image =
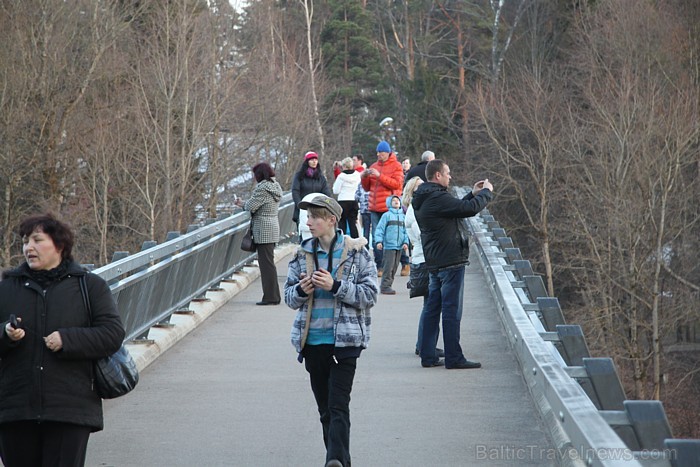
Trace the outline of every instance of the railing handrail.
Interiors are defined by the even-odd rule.
[[[235,233],[246,227],[250,217],[248,211],[240,211],[220,220],[215,221],[190,232],[186,233],[153,247],[109,263],[91,271],[109,282],[123,275],[127,275],[171,256],[201,243],[215,235],[219,235],[223,232],[230,229]],[[292,203],[291,193],[286,193],[280,203],[280,211]]]
[[[211,220],[205,225],[154,246],[152,242],[145,242],[143,251],[123,257],[92,271],[108,282],[126,329],[126,341],[145,340],[150,329],[157,324],[167,324],[173,313],[187,307],[191,301],[204,295],[208,290],[252,261],[257,254],[240,250],[240,242],[248,228],[250,217],[248,212],[242,211],[219,220]],[[280,202],[279,212],[280,230],[280,242],[287,241],[293,236],[294,224],[291,219],[294,204],[290,193],[285,193]],[[171,290],[158,290],[167,287]]]
[[[485,273],[509,342],[519,362],[530,392],[556,446],[558,461],[567,465],[608,466],[696,466],[700,455],[700,440],[672,440],[668,423],[659,401],[614,401],[615,397],[621,399],[625,396],[611,360],[587,358],[587,348],[579,327],[564,324],[562,312],[551,313],[552,300],[558,306],[556,299],[547,297],[542,284],[537,285],[531,272],[518,280],[512,272],[522,265],[507,259],[513,255],[512,242],[495,222],[486,222],[483,216],[490,217],[488,211],[467,220],[481,265]],[[600,410],[591,399],[590,394],[600,395],[597,405],[615,405],[615,410]],[[459,197],[467,193],[467,189],[457,187],[455,191]],[[573,340],[569,339],[573,327],[578,335]],[[566,363],[562,353],[569,359],[580,363]],[[598,368],[606,376],[598,379]]]

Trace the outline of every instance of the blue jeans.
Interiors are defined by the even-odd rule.
[[[368,240],[369,243],[370,239],[370,236],[372,224],[372,220],[370,212],[361,213],[361,215],[363,232],[363,236]]]
[[[463,293],[465,270],[465,265],[434,272],[430,272],[429,295],[424,309],[423,330],[419,345],[421,359],[423,363],[431,364],[439,360],[436,353],[436,349],[439,333],[440,318],[442,314],[443,339],[445,347],[445,366],[449,368],[466,361],[460,345],[460,329],[463,306]]]
[[[376,247],[375,234],[376,228],[383,214],[384,213],[371,211],[370,210],[372,227],[371,228],[372,234],[372,244],[374,255],[374,259],[377,269],[381,270],[383,266],[383,254],[382,250],[378,250]]]
[[[426,306],[427,302],[427,296],[423,296],[423,303],[421,313],[419,318],[418,331],[417,339],[416,344],[416,350],[420,352],[421,337],[423,333],[424,323],[425,319],[425,315],[427,310]]]

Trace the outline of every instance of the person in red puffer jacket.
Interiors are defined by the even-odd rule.
[[[377,156],[378,160],[362,173],[362,188],[369,193],[369,208],[372,224],[372,244],[379,277],[383,274],[381,270],[383,258],[382,251],[376,248],[376,241],[374,237],[376,226],[384,213],[388,210],[385,200],[392,195],[402,196],[402,192],[404,175],[402,166],[386,141],[381,141],[377,147]]]

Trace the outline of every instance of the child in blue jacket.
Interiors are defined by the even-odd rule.
[[[402,249],[408,252],[408,245],[409,241],[405,224],[405,215],[401,206],[400,196],[393,195],[385,200],[389,211],[383,214],[376,228],[375,233],[377,248],[383,251],[383,274],[379,293],[391,295],[395,295],[396,291],[390,287],[393,283],[396,271],[400,263],[401,253]]]

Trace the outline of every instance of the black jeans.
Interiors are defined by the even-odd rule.
[[[339,223],[341,229],[342,229],[345,234],[349,228],[351,238],[358,238],[359,235],[357,227],[358,205],[357,201],[351,200],[353,201],[339,201],[342,211],[341,217]]]
[[[338,460],[346,467],[351,465],[351,459],[349,450],[350,434],[350,421],[349,410],[350,396],[356,368],[356,357],[344,358],[336,361],[334,355],[334,345],[307,345],[303,351],[306,369],[310,376],[311,387],[317,404],[323,431],[323,439],[327,450],[326,462],[332,459]]]

